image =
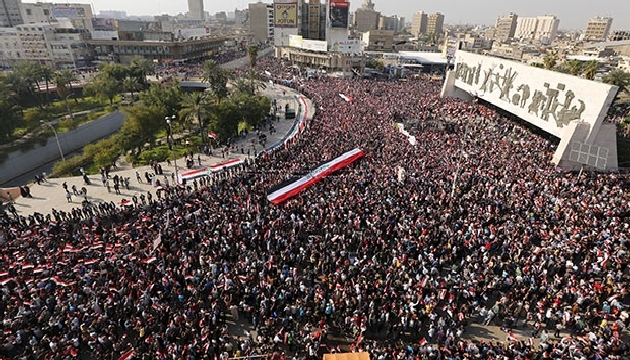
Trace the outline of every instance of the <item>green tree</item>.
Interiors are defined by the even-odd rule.
[[[593,80],[600,66],[599,62],[596,60],[588,60],[584,65],[584,75],[586,79]]]
[[[40,73],[44,81],[46,90],[45,100],[47,105],[50,101],[49,96],[49,90],[50,92],[49,85],[53,82],[54,74],[55,74],[54,70],[50,67],[46,65],[40,65]]]
[[[582,62],[576,59],[571,59],[566,62],[569,74],[574,75],[580,75],[582,71]]]
[[[228,95],[227,83],[229,79],[229,73],[227,70],[223,69],[213,60],[208,60],[203,64],[202,71],[202,81],[209,83],[210,87],[215,95],[219,103]]]
[[[119,133],[119,141],[124,151],[132,150],[135,160],[146,143],[152,144],[155,140],[157,133],[163,130],[166,125],[164,121],[166,114],[163,108],[155,106],[147,106],[143,104],[124,109],[124,111],[127,117]]]
[[[548,52],[545,56],[543,60],[543,62],[545,69],[549,70],[553,69],[556,65],[558,60],[558,56],[557,53],[553,52]]]
[[[135,91],[139,90],[141,87],[141,85],[136,77],[128,77],[123,80],[123,88],[131,93],[131,98],[133,103],[134,95]]]
[[[32,62],[24,61],[16,64],[13,70],[10,78],[15,90],[18,95],[21,102],[25,107],[33,104],[42,107],[41,97],[39,95],[39,81],[41,78],[41,74],[39,64]]]
[[[179,112],[179,118],[185,121],[198,122],[200,134],[202,141],[204,138],[204,131],[207,121],[211,115],[212,103],[210,93],[202,92],[194,92],[192,93],[184,94],[180,103],[181,109]]]
[[[150,107],[156,107],[162,109],[166,115],[171,116],[179,113],[181,107],[182,93],[180,88],[177,84],[171,85],[152,84],[149,88],[141,92],[139,96],[143,104]]]
[[[111,106],[113,105],[113,101],[116,96],[122,92],[122,84],[109,74],[105,72],[100,72],[94,77],[91,82],[85,85],[84,90],[86,94],[90,95],[95,96],[100,99],[105,99],[109,100]]]
[[[616,69],[607,73],[602,77],[602,81],[607,84],[613,85],[618,87],[619,89],[617,94],[628,91],[630,84],[630,73],[620,69]]]
[[[129,72],[127,68],[120,64],[114,63],[104,63],[99,66],[99,75],[102,74],[120,83],[126,78]]]
[[[256,45],[249,45],[247,49],[247,54],[250,61],[250,65],[252,68],[256,66],[258,55],[258,46]]]
[[[266,85],[260,73],[254,69],[248,69],[244,75],[244,79],[249,83],[250,87],[251,95],[257,94],[255,93],[266,88]]]
[[[75,79],[75,74],[68,70],[64,70],[59,72],[54,73],[53,77],[53,81],[56,87],[56,91],[61,100],[64,100],[66,107],[69,108],[68,100],[69,96],[73,94],[73,90],[71,84]]]
[[[128,71],[130,76],[136,78],[139,84],[144,87],[148,84],[147,80],[147,76],[154,72],[154,67],[152,62],[145,58],[137,56],[132,59]]]
[[[22,118],[22,113],[17,101],[17,96],[13,90],[12,85],[9,80],[4,74],[0,73],[0,114],[2,114],[2,118],[0,122],[0,141],[5,142],[11,139],[16,126],[18,125]]]

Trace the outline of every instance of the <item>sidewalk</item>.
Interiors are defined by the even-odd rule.
[[[36,212],[44,214],[52,213],[52,209],[68,212],[75,208],[82,208],[81,202],[84,198],[72,196],[72,202],[68,202],[62,185],[65,181],[72,193],[72,185],[76,185],[77,189],[86,188],[88,200],[93,203],[108,202],[112,201],[117,205],[123,198],[130,199],[134,196],[139,198],[141,194],[146,195],[149,191],[156,199],[156,189],[146,182],[143,176],[145,172],[153,173],[153,169],[148,165],[134,168],[122,160],[117,161],[118,169],[110,172],[110,176],[130,177],[130,189],[128,190],[121,186],[119,196],[114,192],[112,179],[110,181],[111,193],[102,184],[100,174],[89,175],[91,185],[84,185],[82,177],[53,178],[40,185],[35,184],[31,186],[31,194],[34,198],[27,198],[15,197],[15,209],[20,215],[27,216]],[[215,149],[212,156],[200,154],[202,167],[218,163],[231,158],[248,159],[247,149],[250,148],[251,140],[257,138],[256,132],[250,132],[246,138],[240,137],[235,141],[236,151],[230,153],[226,157],[222,157],[220,149]],[[275,85],[262,90],[261,94],[277,100],[278,106],[283,106],[288,103],[291,108],[297,109],[296,91],[290,88]],[[266,147],[271,146],[284,137],[292,128],[295,119],[286,120],[282,118],[278,121],[274,121],[275,133],[270,135],[268,130],[260,132],[267,135]],[[171,166],[161,162],[164,174],[157,177],[163,183],[165,175],[172,185],[171,174],[175,172],[174,161]],[[188,171],[185,165],[185,158],[177,159],[178,173]],[[308,106],[307,118],[312,118],[314,110],[310,100],[306,99]],[[135,174],[137,170],[141,174],[143,183],[138,183]],[[195,166],[198,166],[197,153],[195,153]],[[254,152],[250,151],[250,159],[255,156]],[[258,145],[255,150],[260,151],[262,147]],[[242,145],[244,149],[244,155],[240,150]]]

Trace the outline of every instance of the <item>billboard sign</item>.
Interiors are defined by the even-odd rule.
[[[302,42],[302,49],[314,51],[321,51],[326,52],[327,50],[327,42],[325,41],[310,40],[304,39]]]
[[[342,41],[338,41],[333,44],[330,50],[334,52],[338,52],[348,54],[356,54],[361,52],[361,44],[360,40],[344,40]]]
[[[300,35],[289,35],[289,46],[292,47],[298,48],[302,48],[303,42],[303,37]]]
[[[75,18],[79,16],[84,16],[84,9],[80,8],[76,8],[71,6],[54,6],[51,10],[52,17],[57,18]]]
[[[329,12],[330,28],[346,28],[346,30],[348,26],[349,8],[349,1],[345,0],[331,0]]]
[[[116,29],[116,20],[112,18],[93,18],[92,21],[92,26],[95,31],[115,31]]]
[[[275,27],[280,28],[297,28],[298,10],[298,3],[296,2],[280,3],[282,2],[274,2],[274,17]]]
[[[533,67],[523,63],[469,53],[465,51],[456,51],[455,56],[456,60],[454,86],[463,90],[515,115],[553,135],[562,139],[568,125],[573,122],[585,122],[590,124],[591,134],[597,134],[608,109],[617,91],[615,86],[579,78],[575,76]]]

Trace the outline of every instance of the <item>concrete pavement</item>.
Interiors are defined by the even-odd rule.
[[[75,208],[81,208],[82,196],[73,196],[70,203],[66,197],[66,193],[62,186],[64,182],[68,185],[68,189],[72,192],[72,186],[76,185],[77,189],[86,188],[88,200],[94,203],[114,201],[117,205],[123,198],[130,199],[134,196],[146,195],[150,191],[155,198],[156,189],[142,177],[144,183],[138,183],[136,179],[136,170],[142,175],[146,172],[152,173],[153,169],[149,166],[133,167],[120,158],[117,162],[118,169],[110,172],[110,176],[130,177],[130,189],[126,190],[122,185],[120,189],[121,194],[117,195],[113,188],[113,181],[110,180],[111,189],[110,193],[102,184],[100,174],[89,175],[92,185],[84,185],[82,177],[53,178],[40,185],[31,185],[31,194],[33,198],[19,198],[19,191],[13,191],[16,211],[21,215],[27,216],[36,212],[44,214],[52,213],[52,209],[68,212]],[[240,137],[235,141],[237,150],[222,158],[220,149],[215,149],[212,156],[201,155],[201,167],[207,166],[221,162],[231,158],[248,159],[247,149],[251,147],[251,141],[257,137],[255,132],[250,132],[246,138]],[[288,103],[291,108],[297,109],[296,91],[290,88],[275,85],[259,91],[264,95],[272,99],[276,99],[279,107],[283,107]],[[274,121],[275,133],[270,135],[268,130],[260,132],[267,135],[267,147],[271,146],[284,137],[292,128],[295,119],[285,120],[281,115],[281,120]],[[170,183],[172,183],[171,175],[175,170],[174,166],[161,163],[164,175],[168,177]],[[177,160],[179,174],[187,170],[184,158]],[[312,104],[309,99],[306,99],[308,107],[307,118],[312,118],[314,111]],[[197,154],[195,154],[195,164],[198,168]],[[163,184],[164,176],[157,177]],[[262,148],[258,145],[255,149],[260,152]],[[250,151],[250,157],[254,158],[254,152]],[[244,155],[240,150],[242,145],[244,149]]]

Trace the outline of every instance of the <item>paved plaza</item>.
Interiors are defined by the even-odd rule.
[[[73,184],[79,189],[86,187],[88,200],[93,203],[108,202],[120,203],[122,199],[131,199],[135,196],[139,198],[149,192],[155,197],[157,189],[145,180],[144,176],[145,172],[153,173],[151,166],[144,166],[134,167],[121,158],[116,162],[118,169],[110,172],[111,177],[117,175],[123,178],[130,178],[130,189],[120,186],[120,195],[116,194],[113,187],[113,183],[110,178],[110,192],[102,183],[100,174],[89,175],[91,185],[84,185],[83,177],[52,178],[40,185],[30,184],[32,198],[15,197],[15,208],[20,215],[27,216],[37,212],[44,214],[51,214],[53,209],[67,212],[75,208],[81,208],[83,196],[73,196],[69,202],[62,184],[66,183],[71,192]],[[215,149],[211,156],[200,154],[194,149],[195,168],[202,168],[234,158],[246,159],[254,157],[254,152],[251,146],[251,141],[257,138],[256,132],[252,131],[245,137],[239,137],[235,143],[235,150],[223,157],[220,149]],[[283,108],[288,103],[290,108],[297,109],[298,105],[296,97],[298,93],[293,89],[277,85],[273,85],[261,90],[261,94],[276,100],[279,108]],[[281,114],[280,120],[272,122],[276,131],[272,134],[267,130],[260,133],[268,136],[266,146],[271,146],[284,137],[292,128],[295,119],[284,119]],[[170,166],[162,162],[163,174],[156,177],[163,183],[166,176],[172,184],[172,175],[175,171],[174,161]],[[176,161],[179,173],[187,171],[185,159],[181,158]],[[308,118],[312,117],[314,109],[310,100],[306,99],[308,107]],[[136,172],[141,173],[143,183],[139,183],[136,179]],[[259,153],[263,149],[259,144],[255,149]],[[198,155],[201,159],[201,167],[198,162]],[[247,148],[251,149],[249,157],[247,153]],[[241,154],[241,146],[245,150]],[[20,192],[13,191],[14,195]]]

